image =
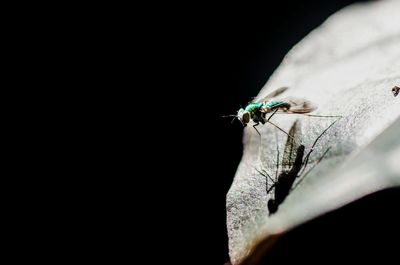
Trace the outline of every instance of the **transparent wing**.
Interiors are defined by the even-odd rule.
[[[252,103],[265,102],[272,98],[273,98],[281,94],[287,90],[289,88],[287,87],[282,87],[280,88],[279,88],[273,91],[266,96],[262,98],[257,100],[258,99],[254,99],[252,102]]]
[[[308,100],[299,98],[289,98],[282,101],[286,103],[285,105],[289,104],[290,107],[287,109],[280,109],[278,106],[278,112],[281,113],[289,113],[287,114],[294,113],[300,113],[298,114],[304,113],[308,113],[313,111],[317,109],[317,107],[315,104]]]

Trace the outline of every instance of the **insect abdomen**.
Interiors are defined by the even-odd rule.
[[[265,106],[270,109],[273,110],[275,108],[285,108],[289,109],[290,108],[290,104],[286,102],[282,101],[272,101],[265,103]]]

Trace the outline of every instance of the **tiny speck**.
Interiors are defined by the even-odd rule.
[[[396,86],[392,88],[393,95],[396,97],[399,93],[400,91],[400,87]]]

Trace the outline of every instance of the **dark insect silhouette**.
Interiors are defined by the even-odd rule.
[[[288,138],[285,147],[283,158],[282,167],[289,167],[290,169],[283,170],[278,176],[279,162],[279,146],[277,146],[277,165],[276,176],[274,180],[265,170],[261,170],[256,169],[260,174],[267,178],[267,195],[274,189],[274,198],[268,200],[268,209],[270,214],[275,213],[280,205],[295,187],[292,187],[296,179],[301,176],[303,177],[296,183],[296,187],[304,178],[324,157],[330,148],[328,148],[315,164],[304,175],[304,172],[308,164],[310,155],[313,151],[316,144],[321,137],[336,121],[335,121],[322,132],[316,139],[311,147],[309,152],[304,156],[305,146],[301,144],[297,146],[296,154],[293,153],[296,143],[294,139],[295,132],[299,132],[299,127],[296,121],[288,133],[293,137]],[[272,185],[268,188],[268,179],[272,181]]]
[[[392,92],[395,97],[400,93],[400,87],[396,86],[392,88]]]

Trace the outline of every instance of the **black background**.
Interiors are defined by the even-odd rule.
[[[29,247],[39,246],[40,251],[33,250],[35,255],[48,256],[55,253],[58,258],[75,258],[74,254],[86,254],[88,259],[132,259],[140,264],[222,264],[228,260],[228,240],[226,228],[225,196],[231,184],[242,153],[242,127],[237,123],[231,124],[229,119],[222,119],[222,115],[233,114],[257,94],[290,49],[329,16],[341,8],[356,1],[346,0],[311,1],[281,0],[255,3],[223,4],[209,3],[171,4],[148,3],[144,13],[141,8],[125,7],[110,8],[106,6],[71,7],[82,15],[82,21],[66,8],[66,18],[55,11],[50,14],[62,21],[61,25],[43,15],[43,25],[22,22],[24,29],[33,28],[33,35],[26,36],[19,30],[14,31],[24,36],[20,56],[24,58],[26,52],[35,59],[28,60],[39,73],[33,72],[32,77],[21,75],[16,79],[27,79],[29,88],[34,87],[36,78],[44,78],[37,84],[50,86],[50,93],[38,94],[47,104],[33,103],[44,113],[39,115],[29,111],[23,114],[33,115],[34,124],[41,119],[50,129],[39,123],[40,130],[25,128],[21,132],[38,132],[46,140],[33,139],[42,148],[42,143],[50,139],[50,160],[38,159],[53,166],[48,168],[51,178],[43,183],[34,178],[30,178],[53,196],[42,195],[44,203],[33,202],[35,213],[22,218],[24,228],[29,221],[39,235],[31,238],[34,242]],[[35,226],[37,206],[54,203],[43,211],[52,217],[37,221],[45,228]],[[42,231],[49,228],[51,238],[44,247],[36,240],[43,238]],[[42,191],[29,187],[35,194],[24,201],[30,201]],[[56,176],[59,171],[66,172],[66,179]],[[61,151],[67,155],[66,159],[56,154]],[[62,123],[59,127],[53,125],[53,120]],[[54,199],[58,196],[62,197],[61,204]],[[61,211],[60,215],[54,215],[54,209]],[[45,72],[39,63],[46,64]],[[37,19],[42,15],[32,12]],[[31,89],[35,95],[40,92],[35,89]],[[138,259],[143,254],[146,261]],[[15,59],[17,64],[26,65]],[[60,82],[65,90],[59,89]],[[61,185],[53,185],[58,180]]]
[[[228,242],[226,226],[225,196],[231,184],[242,153],[242,126],[237,122],[231,124],[231,119],[223,119],[223,115],[234,114],[254,96],[258,93],[289,50],[304,37],[332,14],[349,4],[362,1],[333,0],[327,1],[284,1],[268,1],[262,5],[250,4],[202,5],[186,7],[181,11],[162,14],[164,19],[157,27],[160,34],[151,46],[156,53],[160,55],[154,64],[163,74],[157,78],[163,82],[159,87],[160,92],[172,101],[160,100],[158,106],[167,108],[163,130],[167,153],[163,158],[166,167],[171,168],[174,187],[164,189],[176,207],[174,211],[166,210],[169,219],[174,225],[170,227],[169,236],[174,237],[178,232],[181,236],[173,255],[175,260],[196,264],[222,264],[228,260]],[[179,155],[173,155],[178,149]]]

